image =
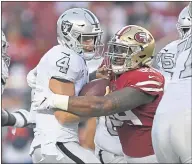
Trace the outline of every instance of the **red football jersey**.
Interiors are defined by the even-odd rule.
[[[144,105],[140,106],[132,110],[130,110],[109,116],[112,126],[117,130],[122,146],[124,154],[131,157],[138,157],[136,158],[148,156],[154,154],[152,143],[151,135],[152,125],[155,113],[158,105],[162,97],[164,88],[164,79],[163,75],[154,69],[147,67],[141,68],[126,72],[121,75],[115,80],[111,81],[111,88],[113,91],[121,89],[127,87],[133,87],[148,94],[152,95],[156,95],[157,97],[154,102]],[[120,120],[121,124],[117,122]],[[115,134],[110,134],[113,135]]]

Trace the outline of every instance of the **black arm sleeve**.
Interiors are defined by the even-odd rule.
[[[13,115],[7,111],[5,109],[5,111],[8,115],[8,120],[6,122],[2,121],[2,126],[14,126],[16,122],[16,118],[13,116],[15,115]]]

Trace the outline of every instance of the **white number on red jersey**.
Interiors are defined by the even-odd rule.
[[[128,111],[127,111],[119,113],[113,114],[115,115],[107,116],[105,117],[106,121],[106,126],[108,131],[112,136],[116,136],[118,135],[116,129],[116,127],[121,127],[123,125],[123,121],[127,121],[126,123],[130,125],[142,125],[142,123],[136,115],[130,110]]]

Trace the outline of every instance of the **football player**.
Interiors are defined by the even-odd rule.
[[[2,94],[3,92],[5,87],[6,81],[7,80],[9,75],[8,72],[9,74],[8,70],[10,63],[10,57],[7,55],[8,43],[4,34],[2,30],[1,32],[1,45],[2,43],[1,47],[2,51],[1,50],[2,66],[1,78],[1,82]]]
[[[112,127],[106,125],[107,120],[106,116],[101,116],[96,120],[97,122],[97,124],[94,138],[95,148],[95,153],[102,163],[126,163],[123,152],[122,148],[117,131],[114,127],[110,126]],[[115,133],[111,133],[112,130]]]
[[[67,96],[55,94],[51,94],[50,97],[45,96],[45,99],[40,98],[35,100],[35,106],[37,106],[36,110],[41,111],[48,109],[61,110],[76,114],[77,115],[83,117],[91,117],[106,116],[107,121],[106,122],[107,127],[113,129],[117,129],[118,136],[119,136],[125,158],[128,163],[152,163],[157,162],[152,145],[151,134],[152,124],[156,109],[162,97],[164,88],[164,76],[149,66],[148,65],[150,62],[154,51],[155,43],[154,39],[150,32],[139,26],[131,25],[121,28],[115,35],[108,44],[109,44],[108,49],[105,55],[110,61],[108,68],[112,70],[114,77],[111,79],[110,88],[112,92],[105,96]],[[111,134],[115,134],[112,130]]]
[[[100,116],[102,117],[94,118],[90,118],[87,122],[87,124],[84,130],[84,135],[85,137],[83,145],[84,146],[95,151],[96,156],[100,159],[101,163],[126,163],[126,160],[125,162],[121,144],[119,138],[118,134],[117,136],[117,132],[112,126],[111,128],[106,126],[106,117],[104,116]],[[106,74],[103,78],[110,75],[110,70],[109,72],[105,66],[104,67],[105,62],[103,60],[102,64],[101,63],[100,67],[99,64],[94,66],[96,70],[99,67],[98,71],[99,70],[102,68],[105,70],[102,71],[106,73]],[[115,131],[115,135],[110,133],[111,131]],[[93,62],[96,60],[91,60],[90,63],[91,64]]]
[[[1,118],[2,124],[0,125],[4,126],[9,125],[9,126],[18,127],[22,127],[26,126],[29,122],[25,120],[29,120],[29,112],[27,110],[23,109],[19,109],[14,112],[10,113],[7,111],[3,109],[2,108]],[[9,71],[10,59],[10,55],[9,57],[7,53],[8,45],[9,45],[3,32],[2,30],[2,41],[1,39],[2,44],[1,48],[2,50],[1,55],[2,59],[2,68],[1,77],[1,81],[2,95],[9,75]]]
[[[176,65],[173,71],[172,78],[167,87],[167,89],[158,107],[154,120],[152,131],[152,141],[155,153],[157,157],[159,163],[192,163],[192,158],[191,151],[192,153],[191,142],[191,117],[192,113],[191,112],[192,108],[191,99],[192,99],[191,94],[192,86],[191,88],[192,66],[192,36],[191,32],[180,41],[177,47],[178,57],[176,61]],[[187,17],[183,17],[183,20],[188,19],[192,20],[192,3],[184,9],[189,14],[189,18]],[[192,23],[189,27],[188,31],[191,31],[192,27]]]
[[[175,67],[176,59],[178,58],[177,54],[178,55],[181,53],[177,53],[177,46],[179,42],[180,42],[180,46],[179,50],[182,50],[187,41],[187,38],[191,33],[192,18],[190,16],[188,11],[188,7],[185,7],[181,12],[179,15],[177,25],[176,25],[180,38],[170,43],[163,48],[161,50],[155,57],[153,63],[154,67],[156,68],[164,75],[165,79],[165,88],[172,77],[174,68]],[[181,43],[180,41],[181,39],[182,41]]]
[[[84,84],[86,84],[89,80],[88,69],[86,65],[86,60],[91,60],[98,52],[100,55],[100,46],[102,49],[101,37],[103,32],[100,27],[100,24],[97,18],[93,13],[86,9],[80,8],[74,8],[66,11],[60,16],[57,22],[57,37],[59,45],[55,46],[44,55],[35,69],[36,73],[35,86],[34,91],[32,96],[33,98],[41,96],[41,91],[39,87],[43,88],[47,95],[53,92],[59,94],[63,94],[71,96],[78,94]],[[51,163],[49,162],[58,163],[100,163],[94,154],[90,151],[80,146],[78,139],[78,124],[81,119],[76,115],[56,111],[52,111],[47,112],[35,111],[35,117],[33,117],[34,121],[36,124],[35,133],[35,137],[32,143],[30,153],[32,156],[33,162],[38,163]],[[67,119],[68,115],[76,121],[72,123],[63,125],[64,118]],[[33,111],[33,101],[32,103],[31,111]],[[95,78],[95,74],[89,78]]]

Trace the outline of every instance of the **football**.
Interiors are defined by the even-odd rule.
[[[106,91],[106,87],[109,86],[110,82],[109,80],[101,78],[102,79],[97,79],[90,82],[84,85],[82,89],[79,94],[79,96],[89,96],[87,95],[94,96],[104,96]]]

